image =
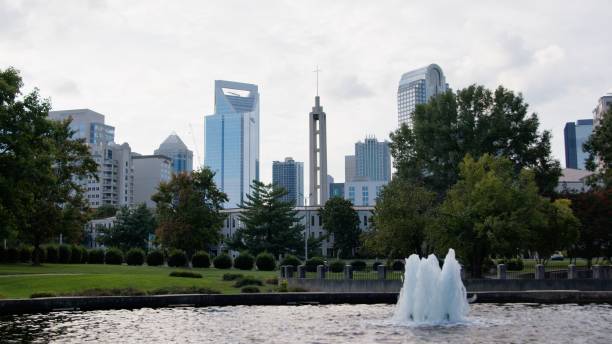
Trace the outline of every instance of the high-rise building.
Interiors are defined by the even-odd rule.
[[[257,85],[229,81],[215,80],[215,113],[205,117],[205,159],[204,164],[215,172],[215,182],[220,189],[227,194],[229,201],[224,204],[226,208],[239,206],[250,192],[250,187],[253,180],[259,180],[259,125],[260,121],[259,108],[259,94]]]
[[[147,207],[151,208],[155,207],[155,203],[150,198],[158,191],[159,183],[169,181],[173,172],[172,163],[172,158],[162,155],[141,155],[136,153],[132,153],[132,159],[134,171],[134,204],[139,204],[144,203]]]
[[[606,113],[612,104],[612,90],[605,95],[599,98],[598,103],[596,107],[593,111],[594,121],[594,126],[597,127],[602,119],[604,114]]]
[[[411,125],[412,120],[411,118],[416,108],[416,104],[424,104],[433,96],[445,92],[448,88],[442,69],[436,64],[430,64],[428,66],[405,73],[402,76],[399,83],[397,98],[398,106],[398,121],[400,126],[404,123]]]
[[[292,157],[287,157],[283,162],[279,161],[273,161],[273,184],[283,187],[287,190],[288,194],[283,197],[282,200],[288,202],[293,202],[297,206],[304,206],[304,191],[303,162],[295,162]]]
[[[376,181],[364,180],[362,181],[352,181],[344,183],[344,198],[352,202],[356,206],[372,206],[376,204],[376,200],[382,189],[388,182],[386,181]]]
[[[355,142],[355,155],[356,177],[361,180],[365,179],[375,181],[389,181],[391,178],[391,166],[389,145],[388,141],[379,142],[375,137],[366,137],[364,141]]]
[[[315,98],[315,105],[309,115],[309,160],[310,196],[309,200],[310,206],[324,205],[329,196],[327,176],[327,155],[326,132],[326,115],[323,109],[320,105],[320,99],[318,95]]]
[[[191,173],[193,169],[193,152],[187,148],[187,147],[177,134],[173,133],[168,136],[154,152],[155,155],[163,155],[172,159],[172,173],[179,173],[184,172]]]
[[[355,155],[349,155],[345,156],[345,181],[348,182],[354,180],[356,176],[356,159]]]
[[[564,130],[565,154],[566,168],[585,170],[585,161],[588,157],[588,153],[583,150],[583,145],[593,132],[593,119],[583,119],[583,120],[579,120],[575,123],[571,122],[566,123]]]
[[[335,197],[345,198],[344,197],[344,189],[345,183],[332,183],[330,186],[330,198]]]
[[[133,205],[134,178],[130,147],[127,143],[119,144],[114,143],[114,127],[105,124],[103,115],[88,109],[78,109],[76,110],[54,111],[49,112],[49,118],[53,120],[60,120],[71,119],[71,128],[75,131],[74,138],[84,139],[94,160],[98,165],[97,179],[92,177],[77,181],[85,191],[84,195],[93,209],[102,205],[129,206]]]

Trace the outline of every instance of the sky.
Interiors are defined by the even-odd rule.
[[[315,67],[320,67],[319,95],[327,116],[329,173],[338,181],[344,180],[344,156],[354,153],[354,143],[370,134],[384,140],[397,126],[396,93],[401,74],[434,62],[442,67],[449,85],[456,90],[476,83],[492,88],[501,85],[522,93],[532,112],[538,113],[542,128],[553,132],[553,154],[564,165],[563,126],[568,122],[591,117],[598,98],[612,89],[611,1],[364,1],[358,0],[336,1],[129,1],[66,0],[30,1],[0,0],[0,70],[12,66],[21,71],[27,93],[37,86],[42,96],[50,98],[54,110],[88,108],[106,115],[106,123],[116,127],[116,143],[128,142],[134,152],[150,155],[171,132],[176,132],[194,153],[194,166],[199,166],[204,158],[204,116],[214,112],[214,80],[221,79],[258,84],[260,92],[260,161],[262,181],[271,182],[272,161],[291,157],[308,165],[308,114],[315,101]]]

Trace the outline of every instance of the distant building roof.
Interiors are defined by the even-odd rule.
[[[188,150],[187,146],[183,142],[178,135],[173,133],[173,134],[169,135],[161,144],[159,148],[161,150],[174,150],[181,149]]]
[[[562,174],[559,179],[559,183],[566,182],[580,182],[584,181],[585,178],[593,174],[593,172],[585,170],[567,168],[562,170]]]

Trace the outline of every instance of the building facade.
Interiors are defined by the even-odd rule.
[[[403,124],[411,125],[412,121],[412,115],[414,112],[417,104],[423,104],[429,101],[432,96],[445,92],[448,88],[444,74],[441,68],[436,64],[429,65],[403,74],[400,80],[397,94],[398,114],[398,122],[400,127]]]
[[[153,208],[157,205],[150,198],[157,192],[160,183],[169,181],[173,172],[172,158],[162,155],[140,155],[132,152],[132,159],[134,171],[134,204],[139,204],[144,203],[148,208]]]
[[[184,143],[177,134],[173,133],[165,139],[159,147],[154,152],[155,155],[162,155],[171,158],[172,172],[175,173],[180,173],[184,172],[191,173],[193,170],[193,153]]]
[[[391,178],[391,163],[389,145],[388,141],[379,142],[375,137],[366,137],[364,141],[360,141],[355,144],[355,156],[356,178],[377,181],[389,181]]]
[[[598,126],[604,115],[612,105],[612,91],[610,92],[609,92],[605,95],[599,98],[598,103],[595,109],[593,110],[594,124],[595,127]]]
[[[354,180],[356,176],[356,159],[355,155],[349,155],[345,156],[345,180],[346,182]]]
[[[273,177],[272,175],[273,184],[280,186],[286,189],[288,193],[282,199],[287,202],[292,202],[297,206],[303,206],[305,197],[304,192],[304,179],[303,162],[295,162],[292,157],[287,157],[283,162],[279,161],[274,161],[273,164]]]
[[[356,206],[374,206],[378,196],[385,185],[388,184],[388,181],[356,180],[344,183],[344,198],[352,202]]]
[[[578,169],[566,168],[567,169],[562,169],[562,173],[559,179],[557,187],[555,189],[556,192],[561,193],[565,192],[578,193],[586,192],[590,190],[590,187],[587,182],[589,177],[594,173],[592,172]]]
[[[566,123],[564,130],[565,156],[566,168],[585,170],[585,161],[588,157],[588,153],[583,150],[583,145],[588,139],[592,133],[593,129],[593,119],[583,119],[576,122],[570,122]]]
[[[204,164],[210,168],[215,174],[215,182],[220,189],[227,194],[229,200],[223,207],[232,208],[241,204],[250,192],[250,186],[253,180],[259,180],[259,128],[260,124],[258,87],[256,85],[229,81],[215,80],[215,113],[205,117],[205,157]]]
[[[330,198],[337,197],[344,198],[344,187],[345,183],[331,183],[330,186]]]

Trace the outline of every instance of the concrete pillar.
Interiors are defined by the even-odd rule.
[[[497,267],[497,279],[499,279],[503,280],[507,279],[507,268],[506,264],[498,264]]]
[[[294,266],[290,265],[289,265],[287,266],[286,267],[286,278],[293,278],[293,274]]]
[[[286,266],[280,266],[280,279],[285,278],[286,274]]]
[[[353,267],[350,265],[346,265],[344,268],[344,279],[351,280],[353,279]]]
[[[567,274],[568,279],[576,279],[578,278],[577,274],[576,265],[572,264],[571,263],[568,267],[568,276]]]
[[[323,265],[318,265],[317,268],[317,279],[325,279],[326,277],[326,267]]]
[[[540,264],[536,264],[535,267],[535,279],[545,279],[545,272],[544,265]]]
[[[602,268],[600,265],[593,265],[592,269],[593,273],[593,279],[602,279],[604,278]]]
[[[386,266],[382,265],[380,265],[377,267],[378,275],[378,279],[381,280],[385,280],[386,278]]]
[[[306,269],[305,265],[299,265],[297,269],[297,278],[303,279],[306,278]]]

